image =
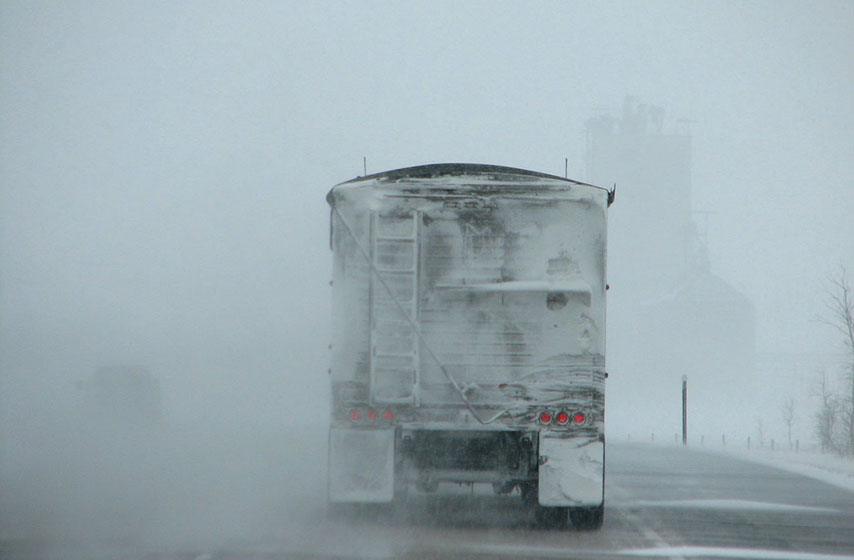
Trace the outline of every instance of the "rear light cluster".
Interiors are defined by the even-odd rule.
[[[351,408],[348,412],[349,419],[354,423],[376,423],[381,420],[385,422],[390,422],[394,420],[395,416],[394,412],[390,409],[386,410],[381,413],[374,409]]]
[[[582,411],[569,412],[561,410],[556,412],[548,411],[541,411],[537,417],[540,424],[545,425],[555,424],[561,426],[565,426],[570,424],[575,425],[582,425],[588,422],[588,414]]]

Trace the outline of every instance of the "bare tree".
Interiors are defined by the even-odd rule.
[[[795,415],[795,407],[794,400],[790,395],[784,402],[782,408],[782,416],[787,428],[787,434],[789,446],[792,449],[792,428]]]
[[[839,412],[839,404],[838,400],[830,388],[826,373],[822,372],[819,382],[819,396],[821,400],[819,410],[816,415],[816,430],[820,443],[822,452],[830,452],[839,453],[841,450],[838,439],[837,429]]]
[[[843,431],[843,437],[839,447],[838,452],[849,455],[854,455],[854,294],[850,285],[846,269],[840,266],[839,273],[830,280],[831,286],[827,308],[829,316],[821,320],[835,329],[843,336],[846,357],[843,394],[836,399]]]

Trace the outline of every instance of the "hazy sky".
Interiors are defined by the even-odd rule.
[[[273,412],[290,400],[297,378],[301,389],[321,399],[326,389],[326,347],[329,341],[327,189],[360,173],[364,155],[370,172],[424,163],[452,161],[494,163],[562,174],[565,156],[570,158],[570,176],[585,179],[583,121],[601,110],[618,113],[625,95],[667,108],[666,128],[688,119],[694,139],[694,209],[711,211],[708,233],[712,269],[751,298],[757,309],[759,351],[828,351],[836,349],[829,330],[814,322],[828,273],[841,262],[854,274],[854,4],[847,2],[268,2],[5,2],[0,5],[0,260],[3,380],[11,388],[44,388],[60,378],[72,384],[103,363],[142,363],[156,371],[167,387],[202,405],[244,398],[257,413]],[[619,229],[620,206],[618,197],[610,225]]]

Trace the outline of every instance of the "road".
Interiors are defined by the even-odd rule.
[[[201,560],[262,559],[363,559],[610,558],[763,558],[821,560],[854,557],[854,494],[795,474],[702,449],[624,443],[607,447],[606,517],[602,531],[546,530],[535,527],[532,512],[521,509],[519,496],[494,496],[488,488],[473,493],[468,487],[441,488],[439,496],[415,495],[407,509],[373,516],[328,516],[323,503],[307,497],[315,493],[318,479],[311,479],[287,505],[268,509],[252,519],[253,531],[237,532],[225,539],[198,539],[177,544],[80,543],[47,545],[29,540],[6,540],[0,547],[3,559],[58,558],[101,558]]]

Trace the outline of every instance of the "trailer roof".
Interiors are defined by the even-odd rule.
[[[481,175],[515,175],[551,179],[581,185],[596,186],[554,175],[517,168],[486,164],[462,163],[437,163],[403,168],[362,176],[340,183],[341,185],[368,180],[377,180],[393,182],[408,179],[427,179],[445,176]]]

